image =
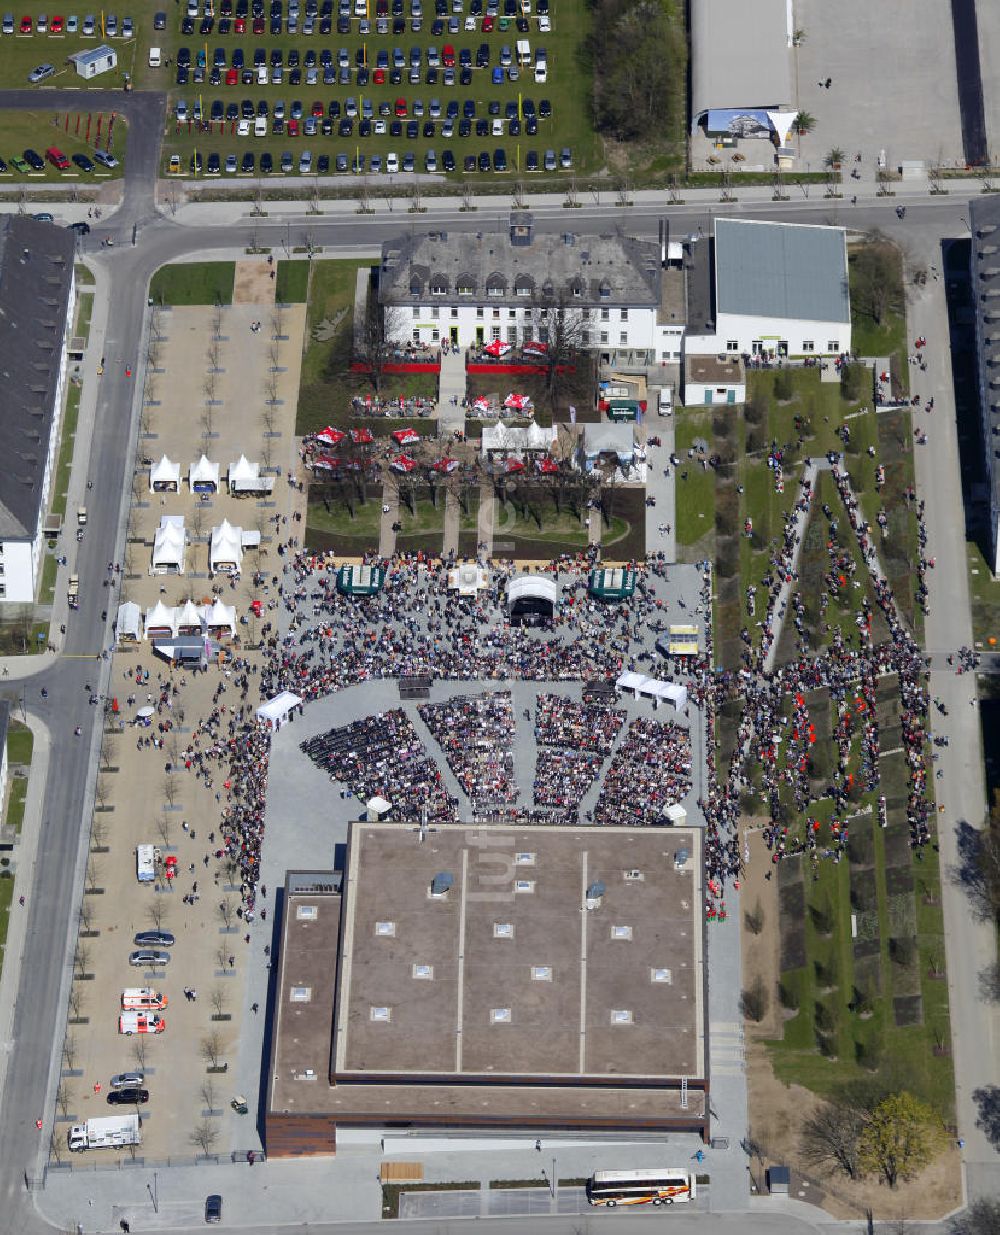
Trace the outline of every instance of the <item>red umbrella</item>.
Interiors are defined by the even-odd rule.
[[[555,473],[559,471],[559,464],[549,456],[544,456],[536,460],[536,467],[539,472],[546,475]]]
[[[420,440],[420,436],[411,428],[405,428],[393,432],[391,436],[400,446],[404,446],[412,444]]]
[[[511,458],[506,461],[506,470],[508,474],[512,474],[522,472],[525,470],[525,464],[520,460],[515,458]]]
[[[452,458],[444,457],[433,465],[433,470],[440,472],[444,474],[449,474],[459,466],[459,460]]]
[[[512,350],[512,345],[504,343],[498,339],[492,341],[485,346],[484,351],[489,355],[495,358],[499,358],[504,356]]]
[[[391,469],[399,472],[408,473],[416,467],[416,462],[408,456],[400,454],[389,465]]]
[[[543,356],[547,355],[548,349],[548,345],[540,341],[529,340],[525,342],[522,349],[525,354],[535,354]]]
[[[368,444],[372,443],[374,439],[371,430],[367,428],[362,428],[358,429],[352,429],[350,432],[351,439],[356,444]]]
[[[344,432],[331,426],[328,426],[315,435],[317,440],[333,446],[336,446],[346,435]]]
[[[341,466],[341,461],[337,458],[326,455],[321,455],[316,457],[310,462],[314,470],[320,470],[331,471],[336,470]]]

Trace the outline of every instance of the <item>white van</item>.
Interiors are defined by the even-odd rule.
[[[268,122],[266,117],[256,116],[254,123],[254,137],[266,137],[268,130]]]
[[[530,42],[527,40],[517,40],[516,45],[517,64],[521,66],[528,66],[531,62],[531,55]]]
[[[156,876],[156,860],[158,855],[156,847],[151,844],[141,844],[136,847],[136,867],[137,881],[145,883],[154,881]]]
[[[263,86],[268,84],[269,76],[268,65],[263,65],[257,66],[257,84]]]
[[[148,63],[150,68],[159,68],[162,64],[162,55],[160,47],[150,47],[148,55]]]
[[[673,391],[671,386],[667,385],[660,388],[658,403],[658,414],[662,416],[670,416],[673,412]]]

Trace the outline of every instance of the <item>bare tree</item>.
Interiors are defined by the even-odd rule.
[[[217,1143],[219,1135],[218,1128],[207,1120],[203,1120],[194,1127],[190,1138],[192,1143],[201,1149],[205,1156],[209,1156]]]
[[[208,1112],[214,1112],[215,1104],[217,1095],[215,1085],[211,1076],[206,1076],[201,1085],[200,1090],[200,1095],[205,1107]]]
[[[69,1070],[73,1070],[75,1062],[77,1049],[76,1042],[74,1036],[68,1033],[64,1039],[62,1051],[62,1055],[65,1065]]]
[[[72,1092],[69,1086],[61,1081],[56,1092],[56,1104],[64,1119],[68,1113],[71,1100],[72,1100]]]
[[[92,926],[94,917],[93,901],[90,898],[82,897],[79,911],[79,916],[80,930],[89,932]]]
[[[161,896],[154,894],[152,898],[149,902],[146,909],[147,915],[152,923],[154,928],[158,930],[162,929],[168,913],[169,906],[167,901]]]
[[[102,871],[101,863],[92,855],[88,861],[86,875],[87,888],[91,891],[100,886],[100,879]]]
[[[133,1037],[131,1045],[131,1052],[134,1063],[139,1071],[144,1071],[146,1066],[147,1058],[147,1041],[145,1035],[137,1035]]]
[[[201,1054],[206,1063],[213,1068],[218,1068],[221,1064],[224,1048],[223,1036],[216,1030],[214,1030],[201,1039]]]
[[[410,195],[411,203],[408,209],[412,213],[421,213],[425,210],[422,204],[422,195],[420,182],[415,179],[410,188]]]
[[[61,1163],[63,1150],[66,1148],[61,1137],[54,1131],[50,1134],[49,1153],[50,1158],[58,1163]]]
[[[384,306],[379,302],[376,290],[370,284],[364,314],[359,325],[355,341],[355,351],[359,359],[367,363],[370,369],[371,380],[377,396],[381,391],[387,364],[405,336],[406,320],[401,309],[395,306]]]
[[[802,1152],[805,1162],[818,1166],[834,1165],[853,1179],[861,1178],[862,1173],[859,1161],[859,1142],[867,1117],[866,1110],[851,1101],[825,1101],[814,1114],[810,1116],[803,1127],[802,1140]]]
[[[73,1018],[79,1018],[83,1002],[82,995],[82,988],[74,982],[71,985],[68,1002],[70,1013]]]
[[[545,366],[545,384],[550,406],[554,410],[557,397],[563,385],[565,372],[575,366],[582,346],[585,329],[581,312],[571,307],[564,291],[556,299],[543,288],[541,299],[534,306],[531,313],[534,337],[547,346],[544,358],[539,358],[539,362]]]
[[[172,771],[165,774],[163,784],[163,795],[169,807],[172,809],[176,802],[179,789],[176,774]]]
[[[110,785],[106,778],[102,775],[98,775],[95,785],[95,799],[98,806],[102,811],[107,807],[110,795]],[[95,821],[99,817],[95,815]]]
[[[219,968],[227,971],[229,967],[228,962],[230,954],[225,943],[220,943],[216,953],[216,961]]]
[[[209,998],[211,1004],[217,1017],[221,1017],[224,1015],[226,1006],[228,1002],[228,993],[225,987],[217,985],[212,988]]]
[[[114,766],[114,761],[117,755],[118,749],[118,733],[114,730],[105,730],[102,734],[101,740],[100,753],[101,760],[104,767]]]
[[[232,925],[235,914],[235,904],[232,898],[227,895],[219,902],[218,909],[218,913],[223,925],[226,929],[230,929]]]

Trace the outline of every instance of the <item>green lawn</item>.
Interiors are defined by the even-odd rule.
[[[89,338],[89,333],[94,300],[93,294],[80,294],[77,300],[76,320],[74,334],[85,339]]]
[[[23,175],[15,171],[11,164],[12,157],[21,155],[24,149],[31,148],[44,158],[45,149],[54,145],[71,159],[74,154],[88,154],[97,145],[96,134],[97,115],[92,116],[90,143],[86,139],[88,110],[76,110],[70,98],[59,110],[59,97],[50,92],[39,98],[39,110],[0,109],[0,154],[9,166],[0,176],[0,184],[23,183],[28,186],[39,184],[65,183],[67,187],[97,184],[123,176],[126,138],[126,124],[121,116],[116,118],[111,151],[119,161],[117,168],[109,169],[96,165],[92,173],[84,173],[73,164],[69,171],[59,172],[46,160],[44,170]],[[108,118],[104,115],[100,147],[105,150]],[[6,38],[3,42],[5,56],[9,53],[13,40]],[[4,57],[0,57],[0,66],[7,64]],[[0,67],[0,79],[4,76],[4,69]],[[67,115],[70,123],[66,129]]]
[[[77,262],[74,268],[78,289],[88,288],[93,288],[95,284],[94,276],[90,269],[82,262]]]
[[[32,756],[33,744],[33,734],[28,726],[16,720],[11,720],[8,725],[7,750],[9,764],[30,764]]]
[[[39,596],[39,603],[43,605],[53,604],[58,566],[55,555],[51,553],[46,553],[43,565],[43,572]]]
[[[0,971],[2,971],[2,964],[5,953],[11,907],[13,898],[14,879],[3,873],[0,877]]]
[[[301,436],[330,424],[344,428],[363,423],[378,437],[410,425],[426,435],[429,429],[427,421],[416,418],[355,417],[351,405],[352,397],[373,393],[371,381],[366,375],[350,373],[355,285],[358,268],[370,266],[370,261],[312,261],[296,429]],[[409,374],[385,376],[382,397],[415,396],[432,399],[437,395],[437,375]]]
[[[300,151],[308,148],[315,156],[328,153],[333,169],[336,154],[369,157],[394,151],[400,157],[411,151],[422,169],[426,149],[435,149],[440,167],[444,149],[452,150],[458,165],[452,181],[460,177],[464,156],[505,147],[509,170],[505,178],[512,183],[529,149],[535,149],[541,161],[545,149],[572,148],[575,173],[587,174],[600,170],[603,160],[601,143],[593,136],[589,72],[582,67],[581,54],[591,27],[590,8],[583,0],[564,0],[553,14],[551,33],[539,35],[534,17],[527,35],[518,34],[512,21],[506,31],[432,34],[433,10],[425,6],[422,30],[414,34],[408,25],[403,35],[378,34],[373,20],[371,35],[362,37],[355,19],[348,35],[329,34],[233,37],[180,37],[181,9],[169,9],[170,29],[156,38],[168,55],[184,44],[193,52],[208,41],[210,58],[214,47],[221,46],[229,53],[238,44],[251,53],[255,46],[286,53],[330,48],[335,58],[340,47],[347,49],[353,67],[357,51],[366,51],[372,69],[379,51],[401,47],[408,60],[411,47],[454,45],[457,53],[467,47],[474,57],[482,41],[491,47],[491,68],[498,65],[501,47],[527,36],[533,50],[540,46],[548,51],[548,81],[536,85],[530,70],[523,70],[519,81],[493,86],[490,69],[474,70],[470,86],[446,86],[440,69],[437,84],[428,84],[426,57],[422,60],[420,84],[410,84],[406,66],[400,85],[392,85],[388,73],[384,84],[359,87],[354,72],[350,85],[314,85],[290,86],[288,70],[281,85],[240,87],[238,92],[208,85],[176,87],[173,67],[154,75],[159,88],[170,88],[170,112],[163,149],[163,169],[166,174],[171,154],[179,154],[185,176],[196,147],[207,164],[207,155],[253,152],[258,162],[265,150],[273,155],[277,168],[284,150],[294,154],[296,173]],[[440,121],[433,138],[422,136],[426,115],[420,121],[420,137],[413,139],[389,134],[360,138],[356,123],[353,137],[305,137],[270,136],[260,139],[236,136],[230,123],[215,123],[210,134],[175,124],[173,106],[180,97],[191,107],[200,94],[206,117],[215,98],[227,102],[247,96],[268,101],[302,99],[306,115],[313,99],[322,101],[370,98],[377,114],[381,101],[393,105],[396,98],[421,99],[427,107],[431,98],[440,98],[443,112],[449,100],[475,99],[478,117],[485,118],[490,101],[516,104],[520,97],[551,101],[552,119],[541,120],[536,137],[477,137],[459,138],[457,122],[453,139],[442,139]],[[372,191],[377,193],[380,182],[389,187],[389,177],[373,177]],[[291,179],[300,184],[311,179],[277,174],[271,180]],[[238,183],[241,177],[225,177],[225,181]]]
[[[173,305],[207,305],[231,303],[235,273],[235,262],[219,262],[181,263],[162,267],[154,274],[150,285],[149,296],[156,304]]]
[[[907,349],[903,259],[902,252],[888,241],[874,241],[869,244],[852,246],[849,252],[849,266],[851,286],[852,350],[857,355],[868,357],[890,357],[893,377],[904,395],[908,389],[909,368],[906,361]],[[876,321],[874,303],[877,298],[869,292],[860,270],[872,250],[881,256],[879,272],[885,304],[879,303],[880,320]]]
[[[302,303],[307,301],[311,262],[307,260],[290,260],[288,261],[279,261],[277,267],[275,296],[278,303]]]
[[[678,475],[676,485],[675,532],[678,545],[683,551],[699,546],[699,554],[682,554],[682,561],[697,556],[704,550],[703,540],[713,529],[715,502],[715,472],[710,469],[706,472],[698,466],[687,469],[687,479],[682,481]],[[683,459],[695,438],[703,438],[710,442],[712,438],[712,412],[693,409],[679,409],[675,414],[675,450]]]
[[[26,777],[11,777],[6,822],[8,826],[20,832],[22,827],[28,781]]]
[[[1000,640],[1000,581],[995,580],[978,544],[974,542],[966,542],[972,615],[973,635],[976,643],[990,646],[989,639]]]
[[[65,517],[67,496],[71,472],[81,392],[80,385],[73,383],[68,389],[57,468],[50,506],[51,512]]]

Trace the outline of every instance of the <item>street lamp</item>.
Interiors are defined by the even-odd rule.
[[[154,1172],[152,1184],[147,1183],[147,1190],[151,1198],[155,1214],[158,1214],[158,1200],[157,1173]]]

